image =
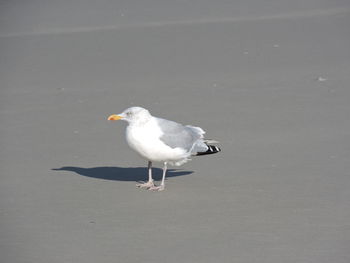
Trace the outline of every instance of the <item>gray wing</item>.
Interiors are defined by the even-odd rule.
[[[185,126],[181,124],[171,121],[159,118],[156,118],[158,124],[163,133],[163,134],[160,138],[160,140],[170,147],[175,148],[179,147],[184,149],[187,151],[195,152],[200,151],[207,150],[208,148],[202,140],[204,132],[201,128],[189,126]]]

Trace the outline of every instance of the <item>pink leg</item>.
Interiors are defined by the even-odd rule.
[[[152,163],[150,160],[148,163],[148,173],[149,177],[148,182],[144,183],[137,184],[136,186],[140,188],[146,188],[148,189],[154,187],[154,182],[152,176]]]
[[[149,190],[156,191],[163,191],[165,188],[165,179],[167,168],[167,162],[164,162],[163,170],[163,174],[161,184],[158,186],[154,186],[149,188]]]

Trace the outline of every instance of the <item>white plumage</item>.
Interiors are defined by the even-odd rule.
[[[150,118],[148,122],[144,123],[133,123],[129,124],[126,130],[126,139],[130,147],[140,154],[141,156],[150,161],[155,162],[167,162],[175,165],[179,165],[185,162],[190,154],[184,149],[179,147],[172,148],[163,142],[160,138],[164,134],[159,127],[156,122],[155,118]]]
[[[109,116],[108,120],[117,120],[121,119],[127,121],[128,125],[126,129],[126,139],[130,147],[138,153],[142,157],[148,160],[149,178],[148,182],[143,184],[138,184],[138,187],[146,188],[159,191],[164,190],[165,186],[165,179],[167,163],[178,166],[190,160],[190,155],[199,155],[215,153],[221,150],[215,146],[208,145],[204,139],[205,132],[200,127],[185,126],[175,122],[155,117],[150,114],[148,110],[140,107],[132,107],[127,109],[120,114]],[[152,177],[152,162],[164,162],[162,182],[159,186],[155,186]]]

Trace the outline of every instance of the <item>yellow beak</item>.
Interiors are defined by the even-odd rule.
[[[118,115],[114,114],[112,116],[111,114],[108,118],[109,121],[116,121],[122,119],[122,117]]]

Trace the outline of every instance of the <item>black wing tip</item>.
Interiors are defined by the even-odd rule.
[[[219,152],[222,150],[219,147],[211,145],[206,145],[208,146],[208,150],[205,152],[199,152],[195,155],[199,156],[202,155],[214,154]]]

